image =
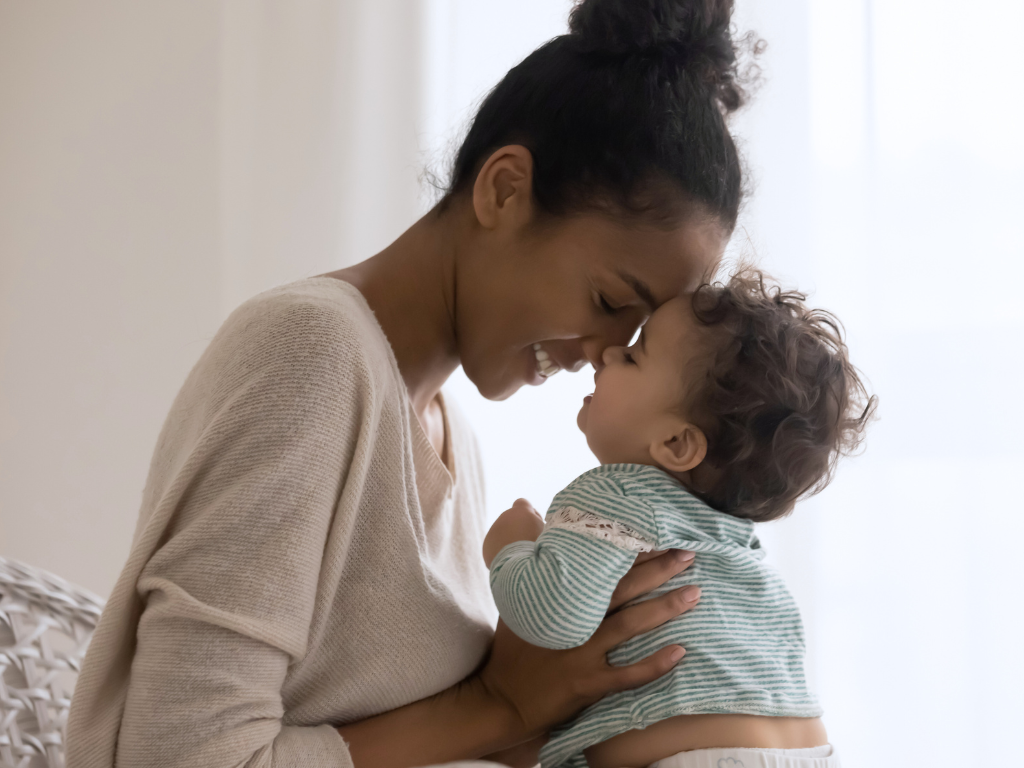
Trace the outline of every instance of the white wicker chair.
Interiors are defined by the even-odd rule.
[[[103,606],[99,598],[44,571],[0,557],[0,768],[64,768],[64,735],[71,698],[80,665]]]

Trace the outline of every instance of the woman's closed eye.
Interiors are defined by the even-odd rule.
[[[618,308],[611,305],[607,300],[603,294],[598,294],[599,300],[599,305],[604,312],[609,315],[613,315],[617,312]]]

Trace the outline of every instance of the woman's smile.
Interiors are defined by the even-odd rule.
[[[543,379],[549,378],[558,372],[562,369],[542,346],[539,342],[532,345],[536,362],[536,367],[537,371]]]
[[[544,370],[550,370],[553,363],[549,355],[547,359],[543,360],[537,356],[538,350],[539,344],[533,344],[520,352],[523,360],[523,379],[528,386],[539,386],[545,382],[550,375],[554,375],[560,367],[545,376]]]

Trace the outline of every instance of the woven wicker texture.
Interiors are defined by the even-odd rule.
[[[103,606],[99,598],[44,571],[0,557],[0,768],[64,768],[64,733],[72,694],[81,662]]]

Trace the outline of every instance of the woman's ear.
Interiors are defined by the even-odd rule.
[[[702,430],[690,423],[683,423],[678,429],[675,434],[664,440],[657,440],[651,444],[650,449],[651,456],[661,467],[672,472],[687,472],[699,465],[705,458],[707,451],[707,442],[706,437]]]
[[[495,229],[503,220],[528,221],[531,215],[533,159],[532,154],[526,147],[519,145],[510,145],[501,148],[492,153],[478,173],[473,189],[473,204],[477,219],[484,228]]]

